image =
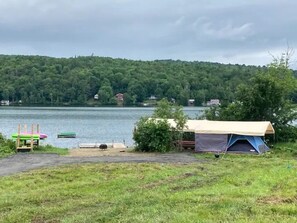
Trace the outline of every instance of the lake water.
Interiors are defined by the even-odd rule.
[[[107,143],[118,142],[123,143],[129,146],[133,145],[132,133],[135,124],[141,117],[151,115],[153,112],[154,108],[109,108],[70,107],[12,107],[0,106],[0,132],[9,139],[12,134],[17,132],[18,124],[22,125],[27,124],[29,130],[31,131],[31,124],[39,124],[40,128],[40,132],[48,135],[48,138],[41,143],[45,144],[50,144],[58,147],[69,148],[77,148],[80,143]],[[201,115],[204,109],[200,107],[185,107],[184,112],[191,118]],[[64,139],[62,138],[57,138],[57,134],[61,132],[76,132],[77,138]]]

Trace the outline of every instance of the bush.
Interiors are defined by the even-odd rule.
[[[193,132],[183,132],[182,136],[182,140],[189,141],[195,141],[195,133]]]
[[[297,143],[291,142],[290,143],[286,142],[281,142],[283,143],[277,143],[271,148],[271,152],[275,155],[280,156],[291,156],[296,157],[297,155]]]
[[[144,118],[141,118],[137,124],[137,126],[133,134],[133,138],[136,143],[136,151],[155,152],[167,152],[173,149],[174,148],[172,143],[174,139],[175,132],[171,130],[171,128],[169,124],[166,120],[160,120]]]
[[[275,131],[276,141],[279,142],[296,142],[297,138],[297,127],[289,125],[285,125],[287,126],[276,126],[275,129],[276,133]]]
[[[0,132],[0,156],[10,155],[11,154],[15,153],[15,144],[12,140],[6,139]]]

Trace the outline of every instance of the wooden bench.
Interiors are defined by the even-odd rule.
[[[180,146],[185,149],[189,149],[187,148],[194,149],[195,147],[195,141],[177,141],[177,145]]]

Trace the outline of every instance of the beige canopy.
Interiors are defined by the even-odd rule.
[[[195,130],[195,133],[214,134],[235,134],[240,135],[259,136],[263,136],[266,134],[274,134],[275,132],[272,125],[269,121],[251,121],[253,122],[247,121],[211,121],[203,120],[205,121],[200,121]]]
[[[204,134],[235,134],[240,135],[259,136],[263,136],[266,134],[273,134],[275,133],[274,129],[272,125],[269,121],[218,121],[198,120],[188,120],[185,126],[184,131],[199,133]],[[176,127],[176,124],[173,119],[168,119],[169,124],[173,127]]]

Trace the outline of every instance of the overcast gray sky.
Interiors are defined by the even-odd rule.
[[[297,0],[291,0],[0,0],[0,54],[47,55],[45,56],[63,57],[84,56],[91,55],[142,60],[168,59],[194,61],[210,61],[214,62],[265,65],[272,60],[271,54],[278,56],[287,49],[287,44],[296,50],[297,45]]]

